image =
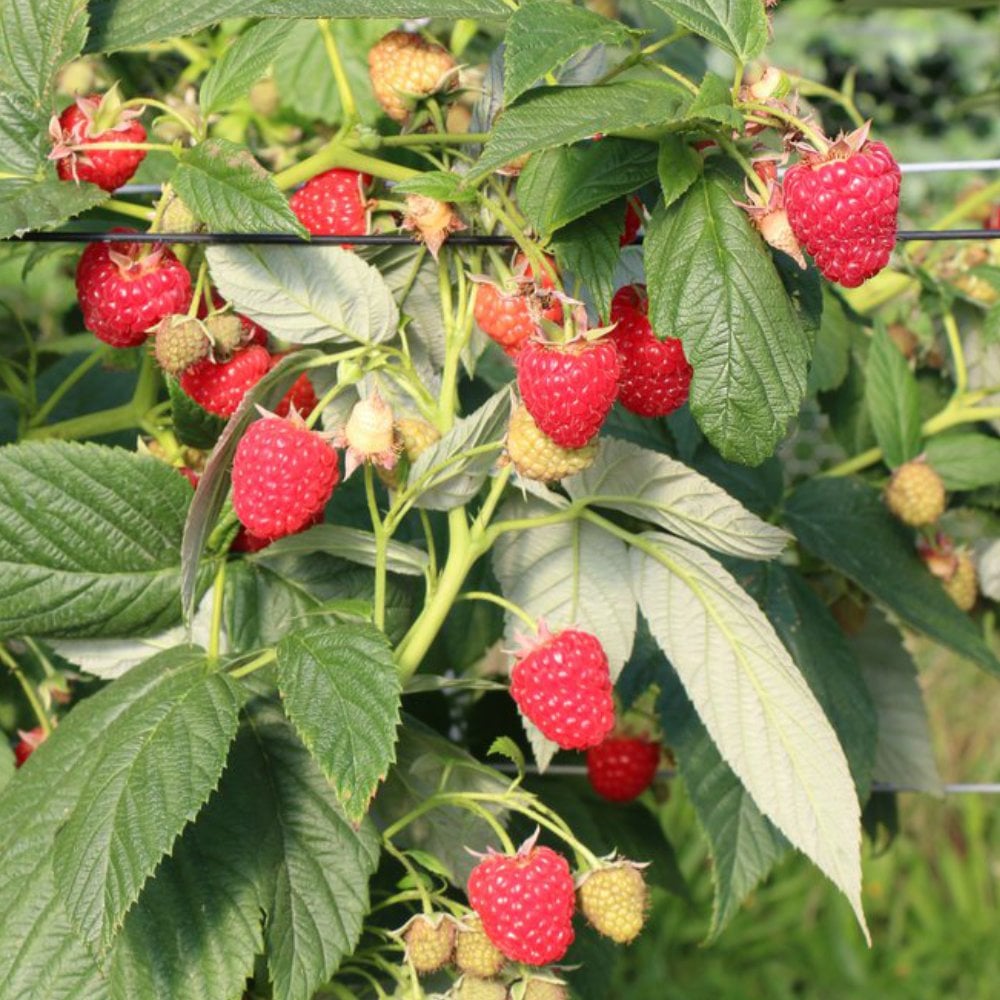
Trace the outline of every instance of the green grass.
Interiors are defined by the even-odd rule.
[[[974,795],[952,796],[943,800],[911,795],[900,797],[900,836],[887,851],[879,853],[865,841],[864,897],[874,945],[868,950],[845,901],[802,856],[789,856],[714,944],[704,946],[712,897],[710,863],[682,788],[676,788],[663,809],[663,820],[692,886],[692,904],[657,893],[647,930],[619,961],[613,996],[635,1000],[801,1000],[956,998],[960,1000],[992,1000],[1000,989],[1000,949],[997,938],[1000,904],[1000,798]],[[946,781],[997,781],[1000,777],[1000,683],[925,649],[920,656],[942,775]]]

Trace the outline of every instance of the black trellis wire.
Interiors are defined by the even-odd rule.
[[[11,237],[1,242],[14,243],[92,243],[96,242],[125,243],[222,245],[359,246],[381,246],[414,245],[414,238],[406,234],[370,234],[327,236],[314,236],[307,240],[290,233],[232,233],[226,232],[150,233],[78,231],[63,232],[32,232],[19,237]],[[1000,239],[1000,229],[949,229],[945,230],[900,230],[895,239],[900,243],[914,241],[955,241]],[[493,246],[512,247],[517,244],[513,237],[497,235],[455,234],[448,237],[448,244],[456,246]],[[642,243],[641,236],[634,243]]]

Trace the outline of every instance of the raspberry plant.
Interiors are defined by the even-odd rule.
[[[144,0],[1,0],[0,7],[0,235],[133,227],[66,260],[64,245],[7,244],[3,265],[67,288],[72,264],[79,301],[40,314],[12,295],[3,331],[0,484],[0,705],[11,751],[0,750],[0,984],[17,1000],[380,996],[601,997],[610,948],[639,934],[651,885],[677,889],[679,874],[645,791],[665,747],[689,794],[715,859],[714,937],[790,847],[804,852],[847,896],[862,929],[861,834],[874,780],[934,791],[937,783],[920,693],[900,630],[918,631],[989,671],[999,671],[990,602],[1000,596],[995,512],[1000,494],[998,261],[912,243],[885,269],[896,231],[897,162],[843,93],[766,64],[772,4],[751,0],[576,5],[562,0],[207,0],[152,11]],[[916,468],[938,477],[946,499],[898,520],[881,492]],[[805,473],[787,460],[803,413],[843,454]],[[831,99],[856,128],[830,138],[806,101]],[[592,747],[593,784],[544,777],[554,756],[580,765]],[[975,192],[936,224],[972,218],[1000,194],[996,185]],[[134,178],[160,186],[156,203],[104,189]],[[512,696],[515,633],[525,641]],[[805,250],[844,288],[823,282]]]

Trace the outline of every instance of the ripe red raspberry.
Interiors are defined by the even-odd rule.
[[[370,207],[363,191],[372,182],[369,175],[343,169],[331,169],[314,177],[292,196],[289,206],[302,224],[312,235],[362,235],[367,233],[369,228],[368,212]]]
[[[642,219],[631,198],[627,203],[625,216],[624,229],[619,241],[621,246],[625,246],[632,243],[635,239],[642,225]]]
[[[187,311],[191,297],[191,281],[189,272],[167,247],[161,247],[147,253],[149,248],[135,243],[92,243],[82,252],[76,272],[76,290],[86,328],[107,344],[121,348],[137,346],[145,341],[149,332],[166,316]],[[116,229],[112,232],[127,232],[131,230]]]
[[[445,48],[418,35],[398,30],[387,33],[368,52],[369,74],[374,94],[379,104],[390,118],[401,123],[406,121],[419,99],[444,89],[453,89],[458,83],[455,60]]]
[[[618,351],[621,366],[618,387],[618,399],[624,408],[640,416],[656,417],[667,416],[686,403],[693,371],[684,354],[682,343],[678,338],[657,339],[647,318],[648,304],[645,286],[635,285],[620,288],[612,300],[610,317],[617,325],[610,336]]]
[[[60,179],[94,183],[109,193],[127,183],[135,173],[147,152],[141,149],[87,149],[93,143],[143,143],[147,137],[146,131],[137,118],[142,114],[142,109],[122,109],[116,95],[109,94],[109,100],[103,101],[99,95],[77,97],[75,103],[66,108],[58,118],[53,118],[49,129],[54,147],[48,158],[55,160],[57,173]]]
[[[468,895],[470,903],[480,917],[487,936],[510,959],[532,965],[542,965],[562,959],[574,937],[572,920],[575,904],[575,889],[573,877],[566,859],[548,847],[536,847],[530,841],[513,856],[490,853],[473,869],[468,881]]]
[[[24,764],[38,746],[47,738],[44,730],[40,727],[36,727],[28,731],[18,730],[19,741],[14,748],[15,765],[18,769]]]
[[[314,388],[307,374],[303,373],[299,376],[285,395],[274,409],[276,415],[282,417],[288,416],[293,406],[300,416],[306,417],[310,415],[318,402]],[[273,369],[287,354],[284,353],[272,356],[270,365]]]
[[[514,261],[514,274],[507,290],[491,282],[479,280],[474,307],[474,318],[485,334],[500,345],[508,356],[515,358],[529,338],[540,330],[540,323],[543,318],[555,323],[561,323],[563,318],[562,304],[550,295],[555,286],[552,275],[546,267],[540,279],[536,279],[532,269],[522,253]],[[546,257],[547,262],[555,266],[550,257]]]
[[[324,509],[339,481],[339,464],[336,451],[321,434],[309,430],[301,420],[270,415],[251,425],[237,445],[232,471],[232,497],[234,510],[241,523],[257,538],[272,540],[298,532],[311,523]]]
[[[785,206],[794,235],[813,257],[821,273],[830,280],[847,287],[856,287],[883,269],[888,263],[895,244],[901,171],[888,148],[881,142],[868,140],[868,125],[847,136],[842,136],[824,153],[811,152],[804,154],[801,162],[787,170],[783,184]]]
[[[622,736],[610,736],[587,751],[586,758],[588,779],[596,792],[604,798],[617,802],[626,802],[635,799],[651,785],[660,763],[661,745],[642,738]]]
[[[599,744],[614,727],[614,708],[608,660],[601,643],[593,634],[571,628],[552,634],[543,625],[537,638],[528,641],[512,669],[510,691],[521,712],[548,738],[564,749],[583,749]]]
[[[533,340],[524,346],[517,358],[517,383],[524,403],[540,430],[561,447],[573,449],[583,447],[597,435],[617,396],[620,365],[618,351],[610,338],[599,341],[577,340],[567,344],[554,344]]]
[[[179,381],[183,391],[208,412],[227,418],[235,412],[247,391],[268,373],[272,365],[272,358],[265,349],[255,344],[237,351],[229,361],[217,362],[210,358],[206,358],[189,368],[181,374]]]

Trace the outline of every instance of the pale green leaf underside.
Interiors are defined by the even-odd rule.
[[[291,210],[285,197],[247,148],[223,139],[209,139],[186,153],[172,175],[171,184],[190,210],[213,231],[242,233],[281,232],[307,236],[306,231]]]
[[[502,437],[509,420],[512,393],[505,388],[495,394],[477,410],[459,421],[437,442],[422,452],[409,471],[408,486],[419,487],[418,507],[435,510],[448,510],[466,503],[478,493],[499,456],[500,446],[490,447]],[[460,453],[479,447],[483,449],[481,453],[459,461],[449,461]]]
[[[332,628],[327,625],[309,625],[287,634],[278,645],[278,681],[287,714],[337,794],[349,818],[358,821],[365,815],[371,798],[395,757],[396,730],[399,722],[400,679],[385,635],[368,625],[346,624]]]
[[[649,522],[670,532],[720,552],[752,559],[773,559],[786,548],[790,538],[786,532],[761,520],[710,480],[670,457],[615,438],[602,438],[594,465],[562,483],[573,499],[620,511]]]
[[[395,335],[400,315],[382,275],[356,255],[339,247],[270,247],[262,249],[240,246],[213,246],[206,252],[213,280],[223,296],[239,310],[280,338],[299,344],[330,342],[383,343]]]
[[[14,445],[0,451],[0,635],[113,636],[159,631],[179,621],[180,542],[191,489],[170,467],[154,459],[121,450],[66,442]]]
[[[186,670],[167,676],[152,694],[132,703],[128,716],[104,732],[98,768],[100,779],[88,785],[57,835],[53,859],[56,882],[71,918],[86,940],[101,951],[109,948],[126,914],[164,854],[168,853],[177,835],[201,808],[218,782],[237,725],[241,694],[225,674],[209,673],[204,663],[195,662]]]
[[[760,609],[716,561],[699,549],[682,540],[649,534],[643,536],[656,556],[633,549],[633,564],[641,609],[658,644],[673,665],[704,724],[727,764],[733,769],[764,814],[844,892],[864,928],[860,891],[860,809],[845,755],[818,702]]]
[[[374,535],[370,532],[341,525],[321,524],[301,533],[278,540],[267,547],[261,556],[268,559],[288,555],[307,555],[314,552],[322,552],[373,568],[376,563],[377,547]],[[390,539],[387,548],[387,567],[390,572],[413,576],[422,576],[426,569],[428,558],[426,553],[412,546]]]

